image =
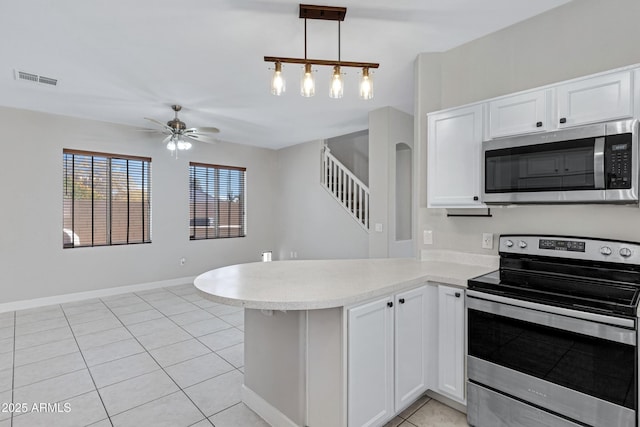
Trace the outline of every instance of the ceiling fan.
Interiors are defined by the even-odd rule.
[[[178,112],[182,110],[182,105],[172,105],[171,107],[175,114],[174,118],[165,124],[155,119],[145,117],[145,119],[150,121],[162,127],[161,132],[167,136],[162,142],[167,144],[167,149],[173,152],[191,149],[192,145],[190,141],[217,142],[211,135],[219,133],[219,129],[212,127],[187,128],[185,123],[178,118]]]

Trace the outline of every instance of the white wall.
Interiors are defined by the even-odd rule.
[[[416,194],[419,198],[419,225],[415,233],[418,249],[443,248],[482,253],[496,253],[481,249],[481,233],[541,233],[568,234],[640,241],[640,209],[620,206],[575,205],[571,206],[521,206],[509,208],[492,208],[493,218],[447,218],[444,209],[426,209],[426,116],[428,112],[459,105],[631,64],[640,63],[640,34],[637,30],[640,3],[636,0],[581,0],[572,2],[544,14],[444,53],[428,53],[419,55],[416,61],[416,99],[415,112],[416,157]],[[432,246],[423,246],[421,236],[424,229],[433,229],[434,241]]]
[[[403,143],[408,147],[413,148],[414,144],[413,125],[413,116],[390,107],[386,107],[369,112],[369,151],[370,215],[369,257],[374,258],[399,257],[413,256],[413,250],[411,241],[397,242],[395,238],[396,216],[396,144]],[[382,231],[375,231],[375,224],[382,224]]]
[[[161,135],[153,136],[130,127],[0,107],[0,126],[2,130],[0,165],[1,194],[0,223],[2,230],[0,244],[0,303],[192,276],[219,266],[259,260],[261,251],[275,246],[275,231],[267,225],[274,223],[277,188],[275,182],[276,151],[234,144],[195,144],[193,149],[175,161],[161,143]],[[64,148],[152,157],[152,244],[66,249],[62,249],[62,152]],[[188,231],[188,164],[190,160],[200,162],[247,167],[247,238],[200,241],[190,241]],[[178,260],[183,256],[188,260],[182,268]]]
[[[291,252],[296,252],[299,259],[368,258],[368,234],[332,197],[320,184],[321,147],[324,141],[313,141],[285,148],[278,151],[277,197],[273,204],[278,206],[277,220],[273,225],[277,231],[274,259],[291,259]]]
[[[363,130],[358,132],[327,139],[326,144],[330,149],[332,154],[352,172],[359,179],[367,186],[369,183],[369,134],[368,130]]]

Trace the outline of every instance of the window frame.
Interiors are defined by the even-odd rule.
[[[247,167],[234,166],[196,162],[189,162],[189,241],[208,240],[214,240],[236,238],[243,238],[247,236],[247,211],[246,207]],[[196,193],[197,189],[196,180],[198,178],[195,168],[205,168],[208,174],[210,170],[217,174],[221,171],[236,172],[241,172],[241,185],[239,189],[240,214],[238,218],[240,221],[240,233],[236,235],[230,235],[229,231],[226,235],[221,235],[220,231],[223,225],[230,227],[231,218],[230,207],[228,208],[229,220],[225,225],[219,219],[220,212],[219,201],[215,218],[208,215],[208,202],[206,202],[205,210],[207,213],[207,217],[198,217],[196,214]],[[196,227],[206,227],[204,236],[198,237],[196,231]],[[208,196],[214,197],[207,190],[202,191]],[[206,218],[206,224],[203,224],[197,220]],[[208,228],[214,228],[210,235]],[[218,178],[214,178],[219,185],[219,174]],[[231,182],[231,176],[226,181]],[[231,203],[231,198],[227,200]],[[214,187],[214,194],[216,190]]]
[[[63,249],[112,246],[122,246],[152,243],[152,157],[129,155],[63,148]],[[76,229],[74,225],[76,220],[75,213],[75,201],[80,199],[75,199],[75,175],[76,171],[75,156],[82,156],[89,157],[92,165],[92,177],[90,189],[91,193],[91,242],[87,244],[75,244]],[[113,190],[115,181],[113,175],[114,167],[113,160],[127,162],[126,197],[127,214],[126,241],[114,241],[114,213],[113,209],[114,197]],[[96,243],[95,235],[95,216],[94,207],[96,186],[93,181],[94,176],[94,163],[96,157],[106,160],[105,170],[107,175],[105,186],[105,242]],[[141,229],[141,240],[129,241],[130,225],[130,208],[131,202],[130,175],[128,161],[143,162],[140,169],[141,185],[140,189]],[[65,163],[67,154],[71,156],[71,183],[72,187],[71,220],[72,227],[70,230],[73,235],[70,243],[65,243],[64,235],[65,231],[65,217],[64,210],[66,189],[67,167]]]

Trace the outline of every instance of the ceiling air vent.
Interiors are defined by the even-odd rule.
[[[15,70],[15,76],[16,80],[20,80],[37,83],[44,84],[52,86],[57,86],[58,80],[53,78],[47,77],[25,72],[23,71]]]

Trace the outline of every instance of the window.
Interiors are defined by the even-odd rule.
[[[191,162],[190,167],[190,239],[194,240],[239,237],[245,237],[246,233],[245,224],[245,180],[246,168],[202,164]]]
[[[145,158],[70,150],[64,149],[63,154],[63,248],[69,248],[142,243],[151,243],[151,229],[150,158]]]

